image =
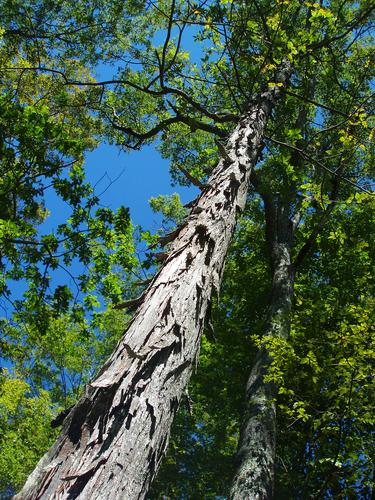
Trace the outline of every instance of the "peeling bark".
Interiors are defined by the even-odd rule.
[[[212,292],[218,291],[223,273],[224,261],[235,225],[237,212],[244,209],[251,170],[257,160],[267,120],[281,89],[276,85],[262,94],[240,120],[226,144],[226,157],[221,160],[192,208],[192,212],[177,235],[162,267],[150,284],[128,330],[96,377],[86,388],[85,393],[64,421],[61,433],[56,442],[41,460],[16,499],[78,498],[85,499],[144,499],[167,446],[171,424],[199,353],[200,339]],[[290,70],[286,63],[278,77],[278,81],[285,81]]]
[[[274,470],[276,439],[276,411],[275,400],[277,393],[277,389],[273,383],[263,381],[268,371],[271,361],[266,349],[262,348],[258,353],[247,383],[246,392],[246,405],[241,428],[237,456],[237,470],[231,487],[230,500],[260,500],[273,498]],[[265,205],[267,241],[270,254],[272,273],[272,283],[271,292],[263,336],[276,336],[288,339],[290,332],[290,319],[294,289],[294,269],[291,259],[291,253],[293,242],[293,222],[289,219],[288,208],[288,202],[284,203],[278,195],[263,195]]]

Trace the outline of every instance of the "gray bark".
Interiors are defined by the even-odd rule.
[[[264,377],[268,371],[271,361],[266,349],[262,348],[258,353],[247,383],[246,392],[246,406],[240,433],[237,455],[237,468],[231,488],[230,499],[235,500],[250,500],[269,499],[273,498],[274,469],[276,438],[276,409],[274,401],[278,390],[273,383],[264,383]],[[264,336],[277,336],[288,339],[290,332],[290,317],[293,297],[294,283],[294,271],[291,259],[291,252],[293,241],[293,226],[288,213],[288,203],[284,203],[278,195],[263,195],[265,205],[267,241],[269,250],[272,273],[272,284],[268,310],[264,330]]]
[[[86,388],[85,393],[63,422],[61,433],[54,445],[41,460],[16,499],[78,498],[85,499],[139,499],[144,498],[155,475],[168,442],[170,427],[181,397],[199,353],[200,338],[213,291],[218,291],[223,271],[225,257],[235,225],[236,216],[245,206],[250,174],[262,146],[262,140],[267,120],[281,88],[275,86],[264,92],[242,117],[226,144],[227,154],[220,161],[193,207],[191,214],[179,231],[162,267],[149,286],[128,330],[96,377]],[[289,70],[285,66],[278,76],[278,81],[285,81]]]

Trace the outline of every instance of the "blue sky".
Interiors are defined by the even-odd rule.
[[[103,144],[93,152],[87,155],[86,167],[87,177],[92,185],[96,185],[95,191],[100,197],[102,204],[114,210],[121,205],[129,206],[133,224],[139,224],[145,229],[155,230],[159,228],[160,222],[160,217],[153,213],[148,204],[149,199],[160,194],[171,194],[175,192],[179,193],[184,204],[189,201],[196,195],[197,189],[178,186],[172,187],[169,171],[169,162],[161,158],[159,152],[152,146],[143,147],[140,151],[125,153],[115,146]]]
[[[139,151],[125,152],[116,146],[103,143],[94,151],[86,154],[85,169],[87,179],[94,188],[96,194],[100,199],[100,205],[114,210],[123,204],[130,209],[131,218],[134,225],[141,225],[143,229],[155,231],[160,227],[161,217],[153,212],[150,207],[148,201],[152,197],[175,193],[179,194],[183,203],[187,203],[197,195],[197,188],[177,185],[172,186],[171,177],[169,171],[169,161],[162,159],[159,152],[152,146],[145,146]],[[55,229],[57,225],[65,221],[71,214],[71,208],[60,199],[52,188],[46,191],[46,206],[51,213],[40,227],[40,233],[44,234]]]

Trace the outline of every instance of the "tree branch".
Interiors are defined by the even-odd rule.
[[[9,71],[17,70],[22,71],[43,71],[58,75],[62,77],[65,85],[70,86],[104,87],[111,85],[121,85],[128,86],[134,89],[156,97],[161,97],[167,95],[175,95],[182,98],[185,101],[192,107],[207,117],[219,123],[234,122],[239,118],[238,114],[232,113],[219,114],[211,112],[181,89],[170,87],[163,84],[161,90],[154,90],[149,87],[151,83],[144,87],[126,79],[112,79],[101,81],[89,81],[69,80],[63,71],[58,70],[41,66],[34,66],[30,67],[19,67],[1,68],[2,70]]]
[[[313,230],[305,243],[300,250],[293,264],[296,271],[312,248],[315,242],[317,237],[327,221],[334,207],[334,203],[337,197],[339,186],[339,178],[334,176],[334,184],[332,192],[330,196],[330,203],[322,215],[319,221]]]
[[[325,37],[322,41],[311,44],[308,48],[315,49],[322,48],[332,44],[334,42],[344,38],[362,22],[366,19],[368,15],[372,13],[374,9],[373,5],[369,5],[371,6],[356,18],[349,26],[344,32],[331,38]]]
[[[181,166],[177,165],[177,167],[186,177],[192,184],[196,186],[200,189],[204,189],[205,185],[198,179],[193,176],[185,169]]]
[[[138,132],[129,127],[122,126],[114,122],[109,118],[111,124],[115,129],[123,132],[138,139],[140,143],[146,140],[155,136],[160,132],[165,129],[173,123],[177,123],[181,121],[179,117],[175,116],[161,121],[154,127],[144,133]]]

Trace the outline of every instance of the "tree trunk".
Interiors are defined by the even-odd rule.
[[[275,400],[277,393],[277,389],[273,383],[263,381],[268,371],[271,361],[266,349],[262,348],[258,353],[246,387],[246,406],[240,433],[239,444],[237,454],[237,470],[232,484],[230,498],[236,500],[273,499],[274,468],[276,437],[276,413]],[[287,339],[290,333],[290,316],[292,304],[294,285],[294,272],[291,260],[291,252],[293,240],[293,225],[289,218],[288,209],[288,203],[283,203],[279,196],[264,195],[266,218],[266,231],[272,271],[272,284],[269,304],[264,331],[264,336],[277,336]]]
[[[171,251],[147,290],[129,328],[111,356],[94,379],[86,388],[85,393],[66,418],[57,441],[41,460],[16,499],[56,498],[109,499],[139,499],[144,498],[155,475],[168,442],[170,427],[181,397],[199,353],[200,338],[213,289],[218,291],[223,271],[224,261],[235,225],[237,212],[242,211],[245,205],[251,170],[257,160],[267,120],[281,88],[274,85],[261,95],[241,119],[227,142],[226,151],[194,205],[190,216],[177,232]],[[287,63],[278,76],[278,81],[285,81],[289,71]]]

